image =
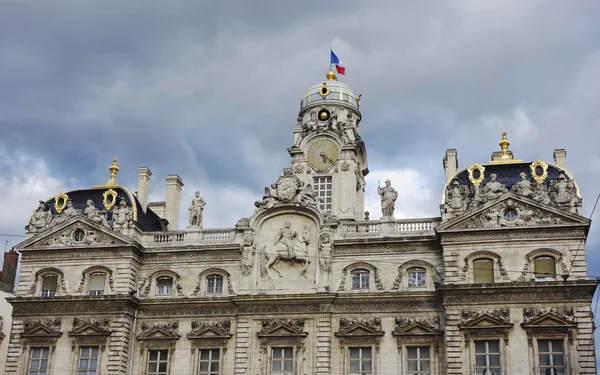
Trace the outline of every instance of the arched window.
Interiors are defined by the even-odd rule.
[[[58,282],[58,275],[54,274],[47,274],[42,276],[42,285],[40,297],[52,297],[56,295],[56,293]]]
[[[547,256],[539,256],[534,259],[535,281],[556,281],[556,261],[554,257],[545,255]]]
[[[222,275],[212,274],[214,275],[209,275],[207,278],[207,289],[206,293],[209,294],[222,294],[223,292],[223,277]]]
[[[370,271],[363,269],[352,270],[352,290],[368,290],[370,287]]]
[[[168,276],[164,276],[156,279],[156,295],[159,296],[163,296],[172,295],[173,289],[173,278]]]
[[[485,258],[482,258],[473,260],[473,272],[474,278],[473,283],[494,283],[493,260]]]
[[[408,278],[408,288],[419,287],[426,287],[426,269],[421,267],[412,267],[407,270]]]
[[[88,296],[100,296],[104,294],[106,281],[106,274],[103,272],[95,272],[90,274],[88,288]]]

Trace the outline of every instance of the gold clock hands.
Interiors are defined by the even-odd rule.
[[[321,158],[322,156],[323,163],[329,162],[333,163],[335,161],[333,160],[326,155],[324,151],[323,150],[320,154]]]

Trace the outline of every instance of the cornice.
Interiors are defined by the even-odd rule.
[[[109,314],[122,314],[129,315],[133,317],[139,302],[137,298],[127,295],[111,295],[107,296],[96,297],[82,296],[61,296],[49,298],[41,297],[19,297],[5,298],[13,307],[12,313],[13,317],[43,315],[47,316],[52,315],[60,315],[69,314],[86,315]]]

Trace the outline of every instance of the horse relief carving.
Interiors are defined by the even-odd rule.
[[[280,228],[272,245],[268,244],[261,247],[261,278],[270,278],[270,271],[274,271],[279,277],[283,277],[280,271],[275,268],[278,262],[283,261],[298,263],[302,263],[301,274],[304,278],[310,261],[308,258],[308,247],[310,243],[311,227],[305,224],[300,232],[293,230],[290,221],[286,220],[283,227]]]

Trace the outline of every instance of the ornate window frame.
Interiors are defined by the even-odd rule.
[[[30,320],[28,319],[23,322],[24,331],[20,336],[22,354],[21,358],[23,362],[22,363],[21,368],[29,368],[30,357],[32,348],[49,348],[48,363],[47,368],[49,373],[52,371],[54,364],[54,353],[57,345],[57,341],[60,336],[62,336],[61,328],[62,322],[60,318],[49,318],[51,319],[37,320]]]
[[[391,290],[408,290],[421,291],[425,290],[429,291],[435,289],[435,283],[442,283],[442,277],[436,267],[432,264],[423,260],[410,260],[398,266],[398,273],[395,279]],[[418,268],[424,268],[426,272],[426,285],[423,287],[408,287],[408,270],[412,268]],[[404,282],[403,279],[405,274],[407,276]]]
[[[407,367],[407,348],[419,346],[419,347],[428,346],[430,349],[430,370],[431,374],[442,373],[442,364],[439,357],[439,349],[442,344],[442,338],[443,332],[440,328],[440,320],[439,316],[433,316],[429,317],[422,317],[414,318],[396,317],[395,322],[395,330],[391,333],[396,338],[398,353],[398,368],[402,369],[401,375],[406,375],[408,370]]]
[[[464,337],[465,351],[468,350],[469,368],[473,368],[475,355],[475,341],[484,340],[490,341],[497,340],[505,345],[500,345],[500,353],[501,369],[508,369],[507,350],[510,332],[515,324],[511,322],[510,315],[510,310],[507,308],[479,311],[463,309],[461,312],[461,322],[458,326]]]
[[[305,373],[304,369],[305,355],[306,350],[305,345],[305,339],[309,332],[304,332],[305,320],[301,318],[297,319],[263,319],[261,323],[262,327],[261,331],[256,334],[260,344],[260,353],[259,357],[262,364],[261,373],[266,374],[271,374],[272,352],[272,348],[285,347],[291,347],[293,351],[293,375],[301,375]]]
[[[353,293],[358,293],[373,292],[377,290],[384,290],[384,286],[379,276],[379,272],[377,268],[371,264],[366,262],[355,262],[345,267],[342,271],[342,277],[337,292],[345,291]],[[369,288],[367,289],[352,289],[352,272],[362,269],[369,271],[370,275]]]
[[[173,271],[164,269],[162,270],[156,271],[150,275],[143,287],[141,294],[142,297],[161,298],[170,298],[176,296],[183,296],[183,289],[180,283],[181,278],[179,274]],[[161,295],[157,294],[157,280],[164,277],[168,277],[172,279],[172,293],[168,295]]]
[[[226,359],[228,340],[232,337],[231,330],[231,320],[209,321],[192,321],[191,326],[192,330],[186,336],[191,342],[192,363],[191,368],[193,374],[199,374],[200,350],[205,349],[220,349],[219,364],[219,374],[225,374],[224,367]]]
[[[55,296],[69,295],[65,284],[64,273],[60,269],[53,267],[47,267],[41,269],[37,271],[34,277],[33,282],[30,286],[27,294],[30,294],[34,296],[41,297],[41,290],[43,284],[42,277],[49,275],[55,275],[57,278],[57,286]],[[43,297],[46,298],[52,298],[50,297]]]
[[[510,278],[504,266],[502,257],[498,254],[494,252],[486,250],[480,250],[468,254],[464,259],[464,263],[459,276],[459,282],[474,284],[474,273],[473,271],[474,267],[473,262],[478,259],[491,259],[493,262],[493,266],[494,284],[505,282],[510,282]]]
[[[99,351],[97,367],[97,373],[104,373],[102,367],[108,359],[105,349],[108,344],[108,337],[113,333],[110,329],[110,321],[108,318],[88,319],[73,318],[72,330],[67,333],[71,339],[71,348],[73,359],[72,364],[71,373],[77,373],[77,369],[81,347],[92,346],[98,347]]]
[[[555,268],[556,280],[559,281],[559,277],[568,274],[568,268],[564,260],[565,255],[561,252],[557,250],[549,248],[541,248],[529,252],[525,257],[525,263],[522,272],[517,281],[522,282],[536,281],[535,278],[535,258],[542,256],[547,256],[555,258]],[[558,271],[560,266],[560,272]]]
[[[140,334],[136,338],[140,344],[140,351],[142,374],[146,374],[147,370],[149,355],[149,351],[154,350],[167,350],[168,367],[167,371],[168,375],[173,373],[173,357],[175,350],[177,340],[181,337],[178,333],[179,326],[179,322],[172,322],[164,323],[156,322],[152,323],[146,322],[142,322],[140,328]]]
[[[76,293],[79,293],[83,295],[88,295],[89,287],[89,282],[91,274],[100,273],[104,273],[105,275],[104,295],[111,293],[114,293],[114,285],[113,272],[110,268],[100,265],[95,265],[85,269],[82,273],[81,279]]]
[[[380,375],[380,361],[379,354],[381,337],[386,333],[382,330],[380,318],[340,318],[338,332],[335,332],[335,336],[339,339],[341,366],[343,375],[349,373],[349,349],[352,347],[370,347],[372,350],[372,375]]]
[[[221,268],[213,268],[215,267],[204,270],[200,273],[198,277],[198,281],[195,288],[191,294],[191,296],[208,297],[226,297],[230,296],[235,295],[230,273],[225,270]],[[223,277],[223,290],[221,294],[207,294],[207,278],[212,275],[219,275]]]

